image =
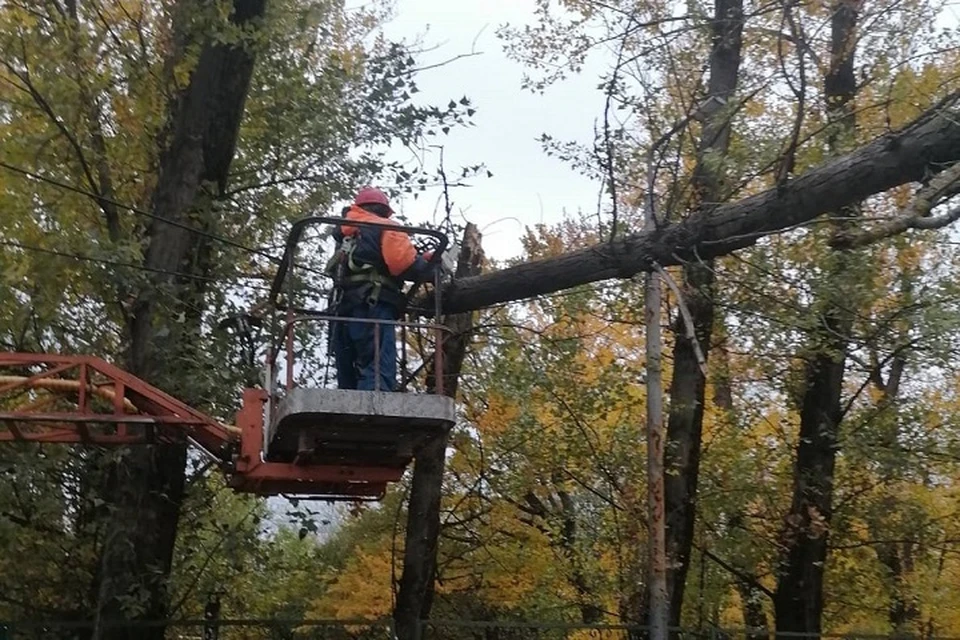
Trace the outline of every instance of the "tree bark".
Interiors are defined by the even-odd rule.
[[[429,617],[434,597],[434,581],[437,563],[442,487],[448,438],[444,436],[428,444],[417,452],[409,501],[404,553],[404,562],[394,612],[394,619],[398,640],[416,640],[419,629],[419,621]],[[445,395],[456,397],[460,373],[470,339],[474,319],[472,313],[462,313],[445,319],[445,325],[452,331],[443,343],[443,390]],[[483,260],[480,233],[474,225],[467,224],[459,258],[456,277],[467,277],[479,274]],[[435,371],[431,370],[428,375],[428,387],[436,390]]]
[[[950,95],[900,131],[886,134],[852,152],[809,171],[784,185],[734,203],[724,204],[708,212],[699,212],[678,223],[630,235],[618,240],[554,257],[529,262],[493,273],[457,280],[447,287],[444,306],[445,313],[459,313],[500,303],[519,300],[613,278],[626,278],[651,269],[653,261],[665,266],[718,257],[755,244],[762,237],[791,228],[899,185],[924,178],[960,160],[960,96],[959,92]]]
[[[167,618],[169,604],[166,583],[170,572],[183,492],[186,457],[186,445],[142,446],[125,450],[112,467],[107,494],[111,514],[94,592],[98,593],[97,626],[103,621]],[[152,196],[152,212],[163,218],[182,223],[204,198],[203,181],[225,184],[256,54],[248,48],[216,44],[210,39],[204,45],[188,85],[172,103],[167,146],[161,154],[158,181]],[[154,220],[147,230],[148,244],[143,265],[157,274],[149,289],[141,292],[134,305],[130,325],[129,371],[182,397],[187,403],[199,401],[188,380],[183,380],[183,366],[196,342],[199,317],[194,310],[201,304],[205,291],[195,283],[160,273],[173,272],[201,275],[209,268],[209,241],[175,226]],[[266,0],[234,0],[230,22],[253,29],[264,11]],[[163,627],[130,629],[104,628],[100,638],[163,638]],[[182,313],[188,322],[180,324],[175,318]],[[190,18],[190,11],[177,11],[177,15]]]
[[[764,601],[765,595],[756,588],[754,583],[747,580],[737,579],[736,588],[742,604],[744,624],[747,630],[746,635],[746,640],[767,640],[769,636],[766,615],[764,608]]]
[[[784,552],[778,572],[778,584],[774,601],[777,632],[821,633],[823,607],[823,578],[828,552],[829,529],[832,517],[833,480],[838,444],[838,431],[842,416],[841,398],[846,358],[853,317],[849,310],[850,266],[856,257],[846,250],[833,250],[826,268],[825,286],[820,303],[822,320],[809,337],[812,347],[807,359],[804,389],[800,410],[800,424],[791,508],[785,520],[782,536]],[[853,102],[857,88],[854,70],[855,35],[858,16],[856,0],[837,0],[831,19],[831,65],[825,80],[825,96],[828,113],[828,148],[833,153],[853,139],[856,129]],[[835,234],[842,233],[849,220],[860,212],[854,200],[836,212]]]
[[[654,271],[646,274],[645,293],[645,320],[647,416],[646,427],[649,538],[647,542],[648,548],[648,623],[650,640],[666,640],[669,626],[669,603],[666,558],[666,531],[664,495],[664,442],[662,370],[661,303],[662,284],[659,272]],[[647,226],[654,227],[652,206],[647,212]],[[653,194],[648,192],[648,200],[652,202]],[[652,180],[648,185],[649,190],[652,186]]]
[[[706,383],[695,347],[684,329],[684,319],[678,316],[675,328],[674,363],[665,455],[665,504],[667,523],[666,549],[669,563],[668,588],[670,607],[669,626],[679,627],[694,535],[705,387]],[[705,204],[718,202],[725,198],[727,189],[723,179],[723,168],[717,166],[715,158],[726,156],[731,135],[730,110],[723,107],[732,100],[737,85],[742,49],[743,9],[742,0],[716,0],[712,24],[713,44],[710,60],[710,74],[703,132],[698,148],[697,166],[692,177],[698,209],[706,212],[713,207]],[[714,320],[714,304],[715,280],[712,260],[684,264],[685,301],[689,310],[700,353],[708,359]]]
[[[914,569],[913,565],[914,541],[880,543],[876,548],[876,554],[878,559],[888,572],[891,583],[891,592],[888,610],[888,619],[893,638],[907,638],[919,636],[921,629],[921,612],[918,599],[912,592],[910,585],[910,579]]]

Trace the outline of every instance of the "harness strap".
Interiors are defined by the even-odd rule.
[[[335,288],[340,290],[341,296],[343,288],[349,285],[371,284],[372,288],[366,299],[371,304],[376,304],[379,300],[381,292],[385,287],[389,290],[402,295],[402,285],[397,279],[385,274],[375,264],[355,261],[355,251],[359,243],[359,232],[358,234],[343,239],[334,255],[328,263],[327,271],[333,278]]]

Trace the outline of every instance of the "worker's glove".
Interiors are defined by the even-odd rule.
[[[455,273],[459,254],[459,248],[456,243],[454,243],[445,250],[441,257],[441,267],[445,273],[452,275]]]

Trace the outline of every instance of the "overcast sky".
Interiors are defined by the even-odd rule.
[[[523,226],[559,220],[564,212],[595,211],[599,186],[577,173],[561,161],[546,156],[536,138],[545,132],[562,140],[592,141],[594,122],[603,109],[603,94],[596,89],[598,69],[571,78],[540,96],[521,89],[522,65],[508,59],[496,34],[497,28],[505,23],[517,26],[534,21],[534,0],[453,1],[447,0],[396,0],[396,17],[384,28],[388,37],[411,41],[423,35],[425,45],[437,47],[422,56],[421,67],[475,50],[482,53],[417,75],[421,102],[444,105],[451,99],[468,96],[477,110],[474,128],[452,130],[449,136],[442,136],[448,173],[462,166],[485,163],[494,176],[474,179],[471,188],[454,192],[455,209],[463,209],[468,220],[477,223],[484,233],[484,244],[489,256],[500,259],[518,254]],[[425,197],[403,199],[400,210],[413,222],[433,218],[439,194],[437,190]]]

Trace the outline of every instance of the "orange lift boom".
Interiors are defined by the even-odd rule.
[[[266,354],[265,388],[245,388],[235,426],[222,424],[133,375],[101,359],[87,355],[58,355],[23,353],[0,353],[0,442],[15,441],[109,446],[190,442],[215,460],[226,474],[233,490],[263,495],[296,494],[331,500],[379,499],[389,483],[399,481],[420,446],[450,429],[455,421],[455,402],[442,395],[442,376],[437,376],[436,394],[397,393],[300,387],[294,383],[294,327],[307,322],[328,323],[336,319],[331,309],[301,309],[292,304],[294,293],[289,283],[296,264],[296,250],[305,229],[311,225],[340,225],[341,218],[312,217],[294,223],[271,291],[270,305],[286,316],[282,324],[275,313],[275,341]],[[406,330],[427,330],[435,334],[434,368],[442,372],[442,325],[398,321],[405,351]],[[436,240],[435,260],[447,246],[446,236],[430,229],[389,226],[393,230],[426,235]],[[281,388],[276,382],[279,344],[286,345],[286,384]],[[434,284],[435,312],[440,310],[439,274]],[[350,223],[356,226],[384,226],[376,223]]]

